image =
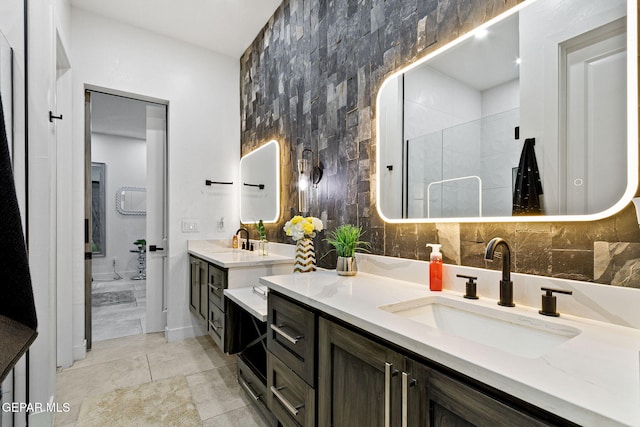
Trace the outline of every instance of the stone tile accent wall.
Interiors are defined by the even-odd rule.
[[[278,224],[267,226],[268,238],[273,241],[291,243],[282,230],[285,221],[297,213],[296,156],[308,147],[320,155],[315,159],[324,165],[324,178],[313,191],[310,214],[322,218],[329,230],[344,222],[362,226],[375,254],[414,259],[428,259],[427,242],[443,243],[444,260],[449,263],[498,269],[499,263],[484,261],[483,256],[487,241],[496,236],[505,238],[511,245],[515,272],[594,281],[594,241],[615,245],[621,242],[640,243],[640,230],[632,207],[628,207],[614,217],[595,222],[577,223],[387,224],[377,215],[375,204],[375,101],[378,90],[385,77],[520,2],[513,0],[285,0],[241,58],[241,149],[242,155],[274,138],[282,144],[282,215]],[[623,245],[611,250],[615,253],[607,267],[598,266],[597,280],[608,283],[616,276],[615,284],[640,288],[638,280],[622,280],[631,259],[637,259],[637,245]],[[316,238],[316,250],[320,258],[328,249],[321,236]],[[336,258],[330,254],[320,261],[320,265],[333,268]],[[628,258],[624,264],[616,261],[620,256]]]

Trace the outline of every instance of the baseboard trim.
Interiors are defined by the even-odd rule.
[[[113,278],[116,273],[112,272],[98,273],[93,273],[92,276],[94,282],[114,282],[122,280],[131,280],[130,277],[138,274],[138,270],[127,271],[117,272],[122,278],[117,280]]]
[[[180,341],[189,338],[193,338],[199,336],[206,335],[207,331],[200,327],[196,325],[190,325],[177,328],[173,328],[165,327],[165,338],[167,342],[171,342]]]
[[[73,346],[72,351],[72,357],[74,362],[78,360],[82,360],[86,358],[87,349],[86,348],[87,341],[84,339],[81,345]]]

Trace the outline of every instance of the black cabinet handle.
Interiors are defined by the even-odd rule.
[[[155,246],[157,245],[149,245],[149,251],[152,252],[164,250],[164,248],[160,247]]]

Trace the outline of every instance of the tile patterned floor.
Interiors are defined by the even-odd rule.
[[[163,334],[144,334],[96,342],[86,359],[77,362],[69,368],[59,370],[56,376],[56,403],[70,403],[71,411],[67,413],[57,413],[54,426],[75,426],[82,402],[86,398],[118,389],[156,381],[184,374],[203,426],[264,427],[265,423],[238,384],[235,375],[236,357],[223,354],[208,336],[199,337],[171,343],[165,342]],[[109,425],[108,419],[104,425]]]
[[[146,280],[137,280],[123,279],[111,281],[93,281],[92,286],[92,294],[94,298],[94,303],[92,309],[92,342],[96,342],[109,339],[145,333],[146,287]],[[129,297],[133,294],[133,300]]]

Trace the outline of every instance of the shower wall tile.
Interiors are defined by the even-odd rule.
[[[375,113],[377,92],[387,76],[520,2],[515,0],[285,0],[240,59],[241,135],[241,155],[274,138],[281,143],[282,208],[279,223],[266,225],[269,239],[280,242],[293,243],[282,230],[285,221],[297,213],[297,183],[296,156],[305,148],[313,149],[324,166],[324,177],[312,194],[310,214],[322,218],[328,230],[346,222],[362,226],[375,254],[426,260],[431,252],[424,245],[435,241],[443,244],[444,262],[500,270],[501,263],[484,261],[485,244],[493,237],[501,237],[510,242],[514,271],[549,276],[575,278],[638,288],[640,281],[633,273],[636,262],[640,257],[640,232],[633,208],[629,207],[610,218],[593,222],[527,223],[400,224],[385,223],[376,211],[376,132]],[[328,249],[322,232],[315,240],[318,258]],[[320,265],[331,268],[336,260],[330,255],[319,261]]]

